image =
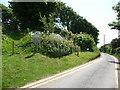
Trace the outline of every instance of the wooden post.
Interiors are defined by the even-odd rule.
[[[12,43],[12,55],[14,55],[14,40]]]

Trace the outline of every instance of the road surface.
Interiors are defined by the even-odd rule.
[[[27,85],[21,88],[27,88],[25,87],[32,88],[117,88],[118,86],[118,73],[116,67],[117,69],[116,64],[117,66],[115,58],[113,56],[103,53],[102,52],[102,57],[96,60],[94,60],[87,64],[83,65],[76,69],[71,71],[64,74],[61,74],[57,76],[53,76],[52,78],[41,80],[36,83],[36,82],[29,85]]]

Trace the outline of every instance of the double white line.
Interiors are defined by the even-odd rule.
[[[115,64],[115,88],[120,88],[118,85],[118,72],[117,67],[118,69],[118,65],[119,64]],[[116,63],[119,61],[114,57],[112,56],[114,59]]]

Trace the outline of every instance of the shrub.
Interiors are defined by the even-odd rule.
[[[12,49],[13,47],[12,46],[14,41],[14,52],[15,54],[18,53],[16,54],[20,53],[20,48],[18,47],[19,45],[19,41],[18,40],[14,40],[10,37],[5,35],[2,35],[2,54],[5,55],[11,55],[12,53]]]
[[[33,42],[33,37],[29,34],[26,35],[22,38],[19,40],[18,47],[22,49],[22,51],[28,53],[29,52],[33,52],[35,50],[35,46]]]
[[[12,39],[6,36],[7,35],[2,35],[2,54],[11,54],[12,50]]]
[[[106,53],[112,54],[113,50],[112,52],[112,48],[111,44],[106,44],[102,46],[101,45],[100,51]]]
[[[119,47],[115,49],[115,53],[118,54],[120,54],[120,47]]]
[[[113,49],[120,47],[120,38],[116,38],[112,40],[111,43]]]
[[[69,40],[73,40],[74,34],[70,31],[65,30],[61,30],[60,35],[65,38]]]
[[[74,43],[81,47],[82,52],[83,51],[87,51],[88,50],[89,51],[93,51],[97,48],[93,38],[89,35],[84,33],[80,33],[80,34],[74,36]]]
[[[72,53],[74,48],[73,42],[71,41],[70,41],[63,39],[59,38],[56,34],[50,34],[52,35],[42,37],[40,40],[40,47],[39,52],[40,52],[48,56],[53,57],[59,57],[67,55]]]

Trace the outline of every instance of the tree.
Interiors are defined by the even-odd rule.
[[[6,34],[12,37],[13,38],[14,38],[14,34],[18,34],[19,30],[18,31],[19,25],[19,21],[14,14],[13,15],[12,9],[7,7],[2,4],[0,4],[0,6],[2,10],[2,30],[3,34]]]
[[[43,18],[41,15],[41,14],[40,12],[40,17],[39,21],[43,23],[44,24],[43,28],[45,33],[49,34],[52,33],[54,33],[55,27],[54,17],[55,13],[49,14],[49,16],[50,17],[46,18],[45,14]],[[48,22],[47,23],[47,21],[48,21]],[[47,32],[48,32],[49,33],[47,33]]]
[[[80,32],[84,32],[88,34],[91,34],[97,44],[98,40],[98,34],[99,36],[98,32],[100,32],[96,29],[98,28],[96,28],[89,22],[81,16],[76,13],[71,7],[67,6],[63,3],[61,3],[63,2],[59,3],[59,7],[57,9],[57,18],[59,18],[58,22],[62,24],[61,25],[65,28],[66,26],[68,31],[72,31],[74,33],[78,33],[79,35]]]
[[[83,51],[88,51],[86,50],[91,51],[95,51],[96,49],[96,45],[94,40],[92,36],[91,38],[91,35],[83,33],[81,33],[74,36],[74,43],[81,47],[82,52]]]
[[[115,10],[117,14],[117,18],[115,19],[118,21],[113,21],[112,23],[108,24],[111,28],[112,29],[120,30],[120,0],[117,5],[112,7],[113,9],[114,10]]]
[[[101,45],[100,50],[101,52],[108,53],[112,54],[112,48],[111,44],[106,44],[102,46]]]
[[[114,49],[120,47],[120,38],[115,38],[117,39],[113,39],[111,42],[112,48]]]
[[[10,8],[14,9],[13,10],[13,12],[18,19],[19,19],[20,23],[20,30],[24,31],[25,33],[26,31],[27,30],[25,29],[30,28],[30,30],[38,30],[42,31],[43,23],[39,21],[40,18],[39,13],[40,11],[42,18],[45,14],[46,17],[49,17],[49,14],[53,13],[53,11],[54,13],[57,6],[57,2],[23,2],[25,3],[21,2],[10,2]],[[46,8],[43,8],[44,7]]]

